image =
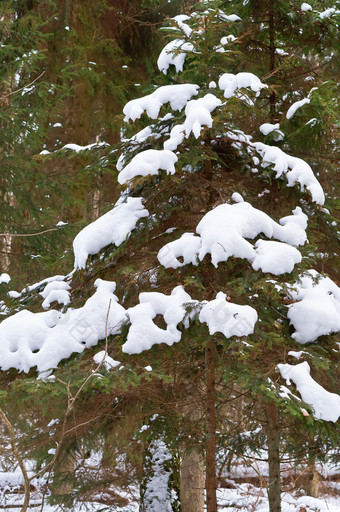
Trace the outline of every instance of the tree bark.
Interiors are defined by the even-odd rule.
[[[207,422],[206,445],[206,485],[207,507],[207,512],[217,512],[216,483],[216,411],[215,407],[216,401],[215,378],[215,372],[214,343],[211,339],[206,346],[206,373],[207,395]]]
[[[275,49],[275,33],[274,14],[273,10],[269,10],[269,52],[270,56],[269,67],[271,74],[275,69],[275,56],[276,58]],[[270,93],[270,122],[275,124],[276,116],[276,94],[273,89]]]
[[[268,458],[269,471],[268,488],[268,495],[270,512],[281,512],[281,499],[280,476],[280,457],[279,452],[280,438],[279,417],[277,408],[272,402],[266,405],[267,427]]]
[[[205,483],[204,466],[201,454],[197,450],[193,449],[193,450],[183,455],[181,463],[180,474],[181,511],[182,512],[204,512],[204,487]]]
[[[181,457],[180,472],[180,490],[181,512],[204,512],[205,499],[204,495],[205,483],[205,477],[204,458],[201,451],[194,442],[191,446],[183,446]],[[188,387],[188,392],[183,409],[183,416],[191,429],[191,425],[195,426],[199,425],[202,420],[203,413],[201,405],[200,398],[197,393],[197,389],[191,383]]]

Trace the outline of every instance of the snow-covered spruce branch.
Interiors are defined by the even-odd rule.
[[[14,427],[7,417],[3,410],[0,407],[0,416],[3,420],[6,427],[9,433],[11,448],[14,455],[18,463],[24,479],[24,494],[25,492],[24,502],[21,508],[20,512],[26,512],[30,503],[30,482],[44,474],[47,471],[52,469],[58,457],[66,434],[71,431],[66,429],[68,418],[74,407],[75,403],[81,394],[87,384],[97,373],[104,365],[108,350],[108,323],[111,304],[111,299],[110,299],[107,311],[105,327],[105,345],[104,354],[101,360],[93,371],[87,376],[82,384],[73,396],[70,389],[70,382],[65,382],[57,378],[55,379],[66,387],[68,402],[66,410],[63,417],[61,432],[54,455],[50,462],[46,464],[43,468],[29,477],[22,457],[17,447],[15,439],[16,436]]]

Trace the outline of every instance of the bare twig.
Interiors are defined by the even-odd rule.
[[[55,231],[56,231],[60,229],[59,227],[54,227],[56,228],[52,228],[35,233],[26,234],[10,233],[0,233],[0,236],[9,237],[24,237],[37,236],[48,232]]]
[[[25,466],[22,458],[17,448],[15,440],[15,432],[12,424],[9,420],[6,415],[0,407],[0,417],[2,418],[9,433],[12,451],[18,463],[24,479],[24,502],[21,508],[20,512],[26,512],[29,505],[30,497],[30,480]]]
[[[38,80],[45,74],[45,71],[43,71],[40,75],[33,80],[33,81],[26,85],[5,95],[0,97],[0,101],[2,101],[10,96],[19,92],[23,90],[32,85]]]

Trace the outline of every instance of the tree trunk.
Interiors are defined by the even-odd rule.
[[[307,495],[318,499],[319,493],[320,476],[317,470],[315,464],[315,462],[313,462],[309,467],[308,469],[307,476],[305,484],[304,489]]]
[[[276,55],[275,50],[276,52],[275,45],[275,31],[274,18],[274,14],[273,10],[269,10],[269,52],[270,54],[269,59],[270,59],[269,63],[269,67],[271,74],[275,69],[275,59]],[[276,118],[276,94],[274,89],[270,93],[270,122],[275,124]]]
[[[269,469],[268,490],[268,495],[270,512],[281,512],[281,499],[280,476],[280,463],[279,446],[280,440],[279,417],[277,407],[272,403],[266,405],[267,425],[268,460]]]
[[[200,449],[195,442],[189,446],[185,445],[182,449],[180,469],[180,490],[181,512],[204,512],[205,499],[204,495],[205,483],[205,477],[204,458]],[[196,386],[191,383],[187,386],[188,391],[186,395],[183,411],[184,420],[188,424],[189,432],[194,426],[194,430],[201,424],[203,415],[201,404],[201,400]]]
[[[216,412],[215,405],[216,401],[215,382],[215,374],[214,343],[211,339],[206,346],[206,372],[207,394],[207,422],[206,445],[206,485],[207,507],[207,512],[217,512],[216,483]]]
[[[180,483],[181,505],[181,512],[204,512],[204,489],[205,483],[204,466],[201,454],[196,450],[194,449],[189,452],[185,453],[182,458],[180,472]]]
[[[71,450],[61,452],[55,464],[54,472],[54,476],[52,489],[52,493],[57,496],[63,497],[63,502],[69,504],[73,488],[73,484],[75,465],[75,456],[73,450]]]

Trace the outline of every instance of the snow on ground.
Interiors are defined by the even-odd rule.
[[[254,458],[248,462],[236,461],[230,472],[222,475],[222,484],[228,487],[219,487],[217,491],[218,507],[218,512],[235,512],[235,510],[242,512],[269,512],[266,484],[268,473],[267,462],[259,461]],[[293,471],[287,464],[282,464],[282,474],[287,482],[283,485],[282,498],[282,512],[301,512],[302,507],[306,512],[338,512],[340,508],[340,490],[337,490],[336,481],[339,475],[340,467],[331,466],[326,464],[317,468],[319,473],[325,478],[335,480],[323,481],[319,498],[304,495],[302,490],[289,490],[302,468]],[[24,483],[19,471],[12,472],[0,472],[0,508],[5,512],[19,512],[23,501],[23,493],[13,493]],[[49,493],[43,494],[44,477],[32,482],[37,488],[31,494],[31,506],[27,511],[32,512],[42,508],[33,505],[41,505],[44,497],[43,512],[60,512],[60,508],[47,504]],[[123,506],[110,505],[111,512],[139,512],[138,491],[137,487],[132,486],[127,492],[117,488],[113,489],[121,496],[130,502]],[[103,503],[93,502],[77,503],[73,508],[73,512],[96,512],[104,508]],[[92,466],[96,466],[92,460]]]

